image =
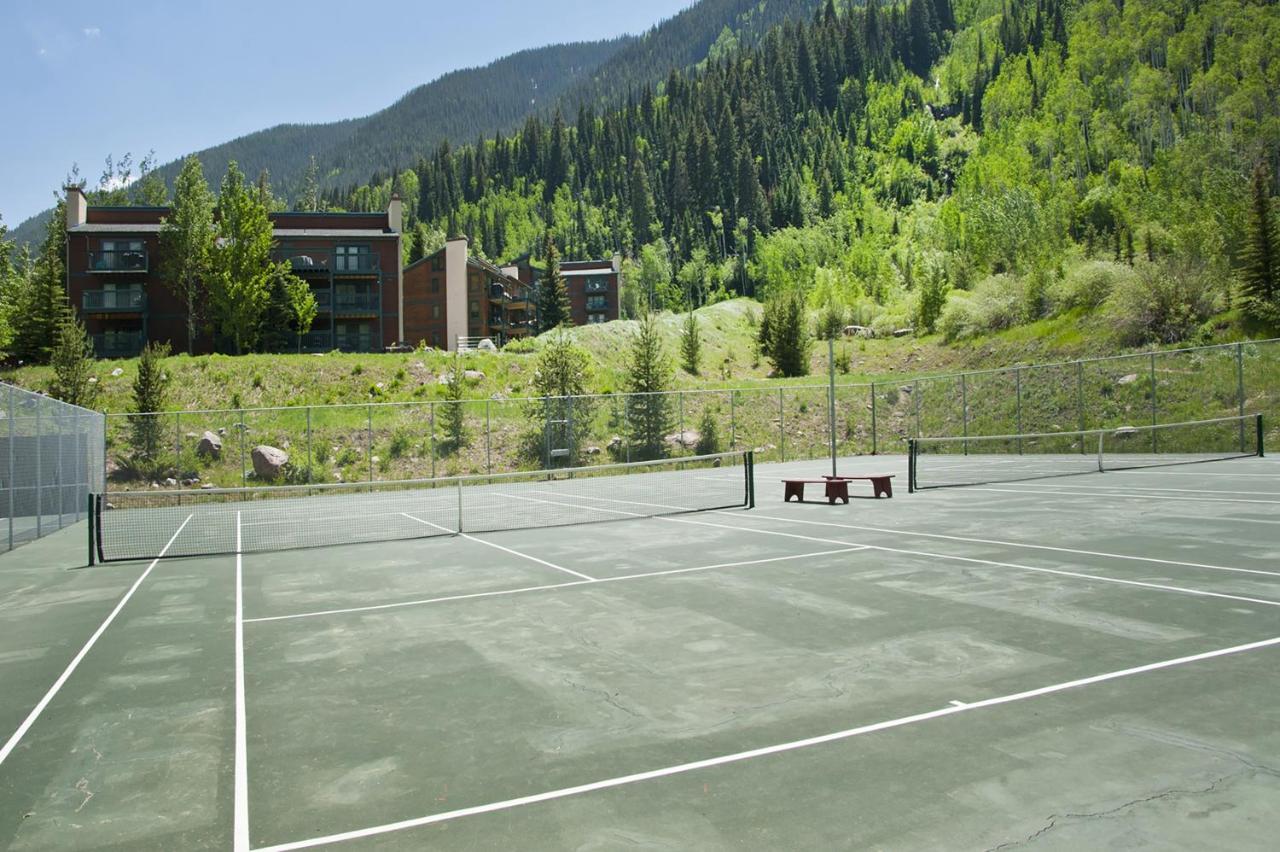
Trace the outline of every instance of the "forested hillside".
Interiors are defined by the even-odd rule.
[[[1005,0],[917,0],[888,6],[875,1],[847,10],[828,2],[815,17],[772,28],[759,45],[726,49],[693,74],[673,69],[659,87],[641,87],[621,109],[529,118],[521,131],[460,149],[445,147],[398,178],[417,192],[419,220],[438,232],[466,232],[494,260],[538,250],[547,227],[568,256],[599,256],[619,249],[633,258],[631,296],[676,309],[733,294],[802,293],[815,307],[834,303],[860,324],[934,330],[956,339],[1064,312],[1110,311],[1117,336],[1131,343],[1188,338],[1235,308],[1263,320],[1276,298],[1275,250],[1259,263],[1250,248],[1274,226],[1277,159],[1280,155],[1280,64],[1273,60],[1280,37],[1280,6],[1255,0]],[[390,180],[345,199],[347,205],[380,204],[392,187]]]

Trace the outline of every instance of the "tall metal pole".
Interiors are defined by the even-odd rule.
[[[1086,418],[1084,404],[1084,397],[1083,374],[1084,370],[1083,361],[1076,361],[1077,385],[1078,426],[1081,432],[1084,432],[1086,428]],[[1087,454],[1088,451],[1083,436],[1080,442],[1082,454]]]
[[[1156,357],[1154,351],[1150,356],[1150,384],[1151,418],[1152,432],[1151,443],[1152,454],[1158,453],[1158,430],[1154,428],[1157,424],[1158,419],[1157,410],[1157,390],[1156,367]]]
[[[306,406],[306,435],[307,457],[307,484],[313,483],[313,472],[312,470],[314,462],[313,457],[312,434],[312,406]]]
[[[490,400],[486,400],[486,406],[485,410],[486,420],[485,440],[486,456],[486,472],[492,475],[491,452],[491,425]]]
[[[1016,414],[1016,431],[1019,436],[1017,440],[1017,446],[1019,455],[1021,455],[1023,450],[1022,440],[1021,436],[1023,432],[1022,411],[1021,368],[1015,368]]]
[[[14,387],[10,386],[8,390],[7,422],[8,426],[8,475],[6,481],[6,485],[8,489],[8,524],[9,550],[14,549],[14,523],[16,487],[15,478],[15,459],[14,446],[15,438],[14,415]]]
[[[366,443],[368,464],[369,476],[368,481],[373,483],[374,479],[373,444],[372,425],[372,405],[367,405],[367,426]]]
[[[837,451],[835,409],[835,378],[834,355],[834,337],[828,337],[829,361],[829,406],[828,410],[831,464],[831,472],[833,479],[837,474]]]
[[[877,411],[876,388],[876,383],[872,382],[870,386],[871,406],[871,416],[872,422],[871,426],[872,440],[872,455],[878,454],[877,427]]]
[[[781,461],[786,462],[785,443],[784,404],[783,395],[783,390],[780,386],[778,390],[779,435],[779,446]]]
[[[38,539],[42,534],[43,507],[42,476],[43,437],[41,430],[40,405],[37,399],[35,409],[35,458],[36,476],[35,480],[36,508],[36,535]]]
[[[730,449],[736,449],[736,391],[729,390],[731,430],[731,436]]]
[[[1245,409],[1246,404],[1243,365],[1243,343],[1236,343],[1238,417],[1241,417],[1239,429],[1241,451],[1244,452],[1246,447],[1246,429],[1244,421]]]
[[[968,416],[967,393],[967,379],[965,373],[961,373],[960,377],[961,385],[962,419],[962,435],[966,439],[962,444],[964,456],[968,454]]]
[[[244,422],[244,413],[243,409],[237,409],[238,419],[237,425],[240,439],[240,458],[242,478],[242,488],[247,484],[247,474],[245,468],[245,439],[246,425]]]
[[[436,475],[436,444],[435,421],[435,402],[429,403],[429,433],[431,476],[434,479]]]

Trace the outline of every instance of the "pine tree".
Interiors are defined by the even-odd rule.
[[[806,376],[809,371],[809,351],[810,341],[803,297],[798,291],[771,298],[765,305],[766,320],[762,324],[762,333],[769,336],[761,351],[771,362],[779,375],[786,377]]]
[[[568,464],[576,463],[577,452],[583,445],[589,435],[593,420],[594,400],[588,396],[592,373],[590,353],[575,344],[570,336],[562,330],[550,335],[538,354],[533,380],[534,398],[529,401],[526,411],[530,421],[529,456],[540,459],[545,446],[548,429],[553,427],[550,421],[564,419],[570,423],[569,447],[574,453]]]
[[[313,153],[309,159],[308,165],[303,177],[303,182],[298,197],[296,209],[307,212],[319,212],[322,206],[319,182],[319,168],[316,158]]]
[[[685,371],[692,375],[698,375],[700,369],[701,343],[699,323],[695,313],[692,309],[687,314],[682,325],[680,343],[682,365]]]
[[[55,379],[49,391],[54,397],[70,404],[92,409],[97,397],[97,384],[93,376],[94,356],[93,346],[83,326],[76,318],[73,312],[69,310],[64,313],[59,324],[51,359]]]
[[[147,343],[138,359],[137,372],[132,385],[133,394],[132,411],[128,418],[130,426],[130,444],[134,453],[134,465],[148,474],[153,471],[165,432],[161,419],[156,414],[165,408],[170,376],[165,372],[163,363],[170,353],[168,344]]]
[[[160,273],[165,285],[185,305],[187,334],[187,353],[192,354],[199,331],[199,307],[202,303],[215,237],[212,197],[199,160],[193,155],[185,160],[175,183],[174,199],[170,214],[163,222],[160,234]]]
[[[546,269],[538,288],[538,318],[540,331],[544,332],[565,325],[572,325],[571,309],[565,280],[560,270],[560,256],[553,237],[549,232],[545,239]]]
[[[468,444],[469,436],[465,421],[465,412],[463,400],[465,396],[465,380],[461,362],[461,356],[455,353],[448,381],[445,387],[445,402],[442,406],[441,417],[446,438],[445,452],[457,452]]]
[[[633,458],[643,460],[659,458],[664,455],[665,437],[671,424],[671,402],[666,392],[672,379],[672,373],[654,313],[648,313],[641,321],[633,338],[628,360],[629,372],[625,379],[625,389],[628,393],[626,406]]]
[[[58,328],[69,308],[65,288],[66,276],[64,259],[66,250],[65,201],[59,201],[48,222],[44,239],[36,256],[27,266],[26,272],[15,288],[13,310],[14,322],[12,351],[14,356],[23,361],[44,363],[48,361],[57,339]]]
[[[1266,163],[1260,163],[1253,171],[1247,235],[1241,254],[1241,287],[1245,312],[1252,318],[1271,323],[1280,321],[1280,238],[1269,192],[1270,176]]]

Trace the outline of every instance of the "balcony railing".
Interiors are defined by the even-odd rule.
[[[109,332],[92,335],[92,341],[96,355],[100,358],[120,358],[137,356],[146,345],[146,335],[141,332]]]
[[[87,291],[82,294],[82,310],[89,312],[144,312],[147,307],[147,297],[145,292],[139,289],[115,290]]]
[[[378,255],[372,254],[351,254],[347,255],[337,255],[334,259],[334,270],[336,274],[372,274],[380,272],[380,260]]]
[[[374,338],[372,334],[360,334],[338,333],[335,337],[335,349],[346,352],[373,352]]]
[[[313,290],[312,293],[318,309],[322,311],[327,311],[331,308],[332,302],[332,292],[326,289],[324,290]]]
[[[334,345],[332,333],[328,331],[314,331],[302,336],[301,347],[307,351],[327,351],[333,349]]]
[[[289,264],[294,273],[320,272],[327,273],[331,266],[331,259],[328,250],[299,248],[285,248],[273,250],[273,259],[278,262],[285,262]]]
[[[339,312],[376,312],[379,308],[380,300],[378,292],[353,293],[336,292],[333,298],[335,310]]]
[[[148,268],[148,253],[143,249],[89,251],[89,271],[94,272],[108,273],[125,272],[146,272]]]

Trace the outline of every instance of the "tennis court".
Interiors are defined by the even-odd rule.
[[[851,484],[851,505],[783,504],[780,478],[822,474],[824,461],[756,465],[753,509],[741,465],[692,465],[645,476],[478,482],[475,500],[449,482],[438,489],[218,498],[182,505],[125,501],[102,512],[102,556],[130,556],[129,544],[167,557],[85,566],[89,531],[84,521],[0,558],[0,847],[30,849],[941,848],[1129,846],[1263,848],[1274,843],[1280,775],[1280,466],[1268,457],[906,492],[906,457],[841,458],[841,473],[895,472],[897,497],[874,501],[865,482]],[[936,463],[989,470],[979,455],[919,461],[924,482]]]

